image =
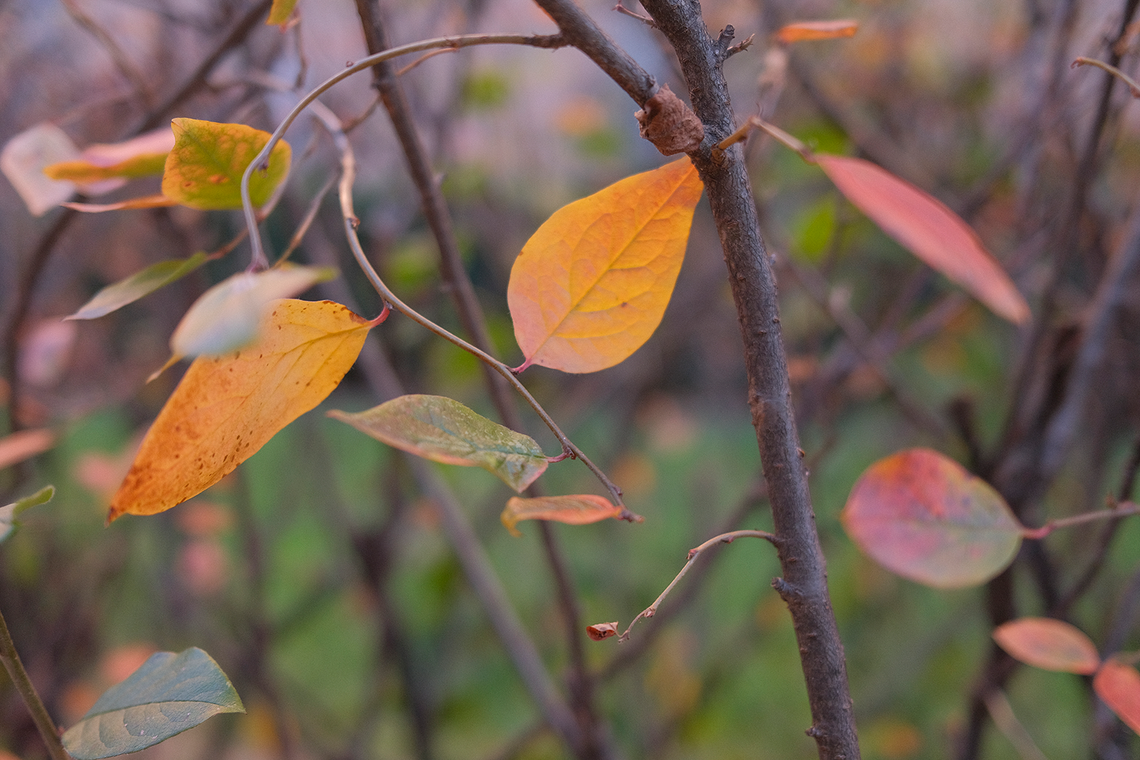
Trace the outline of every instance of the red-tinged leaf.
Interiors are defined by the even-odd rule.
[[[84,184],[116,179],[127,179],[162,175],[166,158],[174,144],[174,136],[171,130],[163,128],[120,143],[90,145],[76,159],[58,162],[45,167],[42,172],[50,178]]]
[[[72,160],[79,155],[78,149],[68,136],[57,126],[47,123],[40,123],[11,138],[0,152],[0,169],[12,184],[30,212],[35,216],[40,216],[72,196],[76,189],[73,183],[52,180],[43,173],[44,167],[60,161]]]
[[[245,350],[220,358],[195,360],[149,430],[122,485],[112,499],[108,523],[123,514],[149,515],[167,510],[210,487],[259,450],[275,433],[317,405],[335,389],[356,359],[372,324],[338,303],[283,300],[272,305],[261,341]]]
[[[1102,701],[1127,725],[1135,732],[1140,734],[1140,673],[1133,667],[1113,659],[1106,660],[1094,677],[1093,688]]]
[[[182,118],[172,121],[175,144],[166,161],[162,185],[163,194],[181,204],[200,209],[227,209],[242,207],[240,188],[242,176],[249,164],[268,142],[270,134],[241,124],[226,124]],[[282,139],[271,152],[266,170],[256,169],[250,177],[249,190],[253,205],[259,207],[265,204],[288,175],[291,159],[291,147]]]
[[[273,0],[267,20],[267,25],[274,25],[283,26],[288,23],[298,0]]]
[[[115,203],[101,204],[66,202],[58,204],[78,211],[88,213],[100,213],[112,211],[131,209],[142,209],[168,207],[178,205],[177,201],[161,194],[152,195],[139,197]]]
[[[1030,315],[1028,305],[1002,268],[984,247],[974,231],[957,215],[937,199],[875,165],[861,159],[816,153],[814,159],[843,194],[890,236],[924,262],[960,285],[997,314],[1015,323],[1023,323]]]
[[[588,524],[611,518],[619,518],[626,512],[623,508],[615,505],[603,497],[595,495],[586,494],[582,495],[553,496],[533,498],[511,497],[501,515],[501,521],[511,534],[515,536],[521,535],[516,526],[519,521],[534,519],[548,520],[575,525]]]
[[[47,429],[25,430],[10,434],[0,439],[0,470],[23,461],[46,451],[54,445],[55,439],[54,433]]]
[[[329,416],[347,423],[368,435],[395,448],[441,463],[481,467],[496,475],[518,492],[524,491],[547,467],[549,462],[536,441],[479,415],[459,402],[444,397],[425,395],[405,395],[366,411],[354,414],[333,410]]]
[[[535,364],[575,373],[595,372],[621,362],[647,341],[659,323],[672,293],[684,255],[694,210],[704,188],[691,162],[685,158],[651,171],[629,177],[555,212],[527,242],[512,268],[508,290],[508,301],[517,341],[525,357],[524,367]]]
[[[859,22],[851,19],[796,22],[784,26],[775,33],[774,37],[779,43],[788,44],[796,42],[822,40],[851,37],[857,32]]]
[[[993,638],[1009,654],[1022,662],[1042,669],[1081,674],[1090,674],[1096,671],[1101,662],[1094,643],[1082,632],[1073,626],[1060,620],[1044,618],[1022,618],[999,626],[993,633]]]
[[[910,449],[888,457],[870,466],[855,484],[840,518],[847,532],[860,549],[888,569],[904,577],[933,587],[948,588],[978,585],[999,574],[1013,559],[1021,542],[1023,530],[1000,495],[991,487],[942,454],[926,449]]]
[[[188,258],[168,260],[156,263],[125,279],[103,288],[75,313],[65,318],[69,320],[83,320],[101,317],[141,298],[181,278],[205,264],[211,258],[205,252],[198,252]]]
[[[618,634],[618,621],[591,625],[586,628],[587,635],[594,641],[600,641],[614,636]]]

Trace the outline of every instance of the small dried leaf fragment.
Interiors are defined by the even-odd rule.
[[[628,513],[624,508],[613,504],[604,497],[588,494],[529,498],[511,497],[501,515],[501,521],[510,533],[515,536],[521,535],[516,526],[519,521],[534,519],[549,520],[574,525],[588,524],[611,518],[617,519]]]
[[[856,158],[815,153],[814,159],[844,196],[900,244],[921,260],[961,286],[998,315],[1018,325],[1031,316],[1027,303],[1003,269],[984,247],[976,234],[961,218],[937,199],[872,163]]]
[[[695,151],[704,139],[704,128],[700,120],[684,102],[665,84],[645,103],[644,109],[635,113],[641,137],[649,141],[664,155],[668,156]]]
[[[704,188],[691,162],[686,158],[620,181],[588,197],[569,204],[555,212],[531,237],[514,263],[508,287],[508,301],[517,341],[526,359],[524,367],[535,364],[574,373],[594,372],[621,362],[647,341],[659,324],[672,293],[683,260],[694,210]]]
[[[269,141],[270,134],[242,124],[225,124],[178,117],[171,122],[176,144],[166,159],[162,185],[163,194],[180,204],[199,209],[228,209],[242,207],[240,188],[242,176],[249,164]],[[256,169],[251,176],[249,186],[251,202],[257,207],[264,205],[288,175],[291,159],[291,147],[282,139],[271,152],[265,170]]]
[[[405,395],[363,412],[355,414],[333,410],[329,415],[384,443],[430,460],[447,464],[481,467],[494,474],[518,492],[525,490],[549,465],[536,440],[489,420],[460,403],[445,397],[426,395]]]
[[[148,432],[126,478],[112,500],[108,523],[123,514],[149,515],[167,510],[210,487],[256,452],[282,428],[321,402],[339,383],[355,361],[372,324],[338,303],[282,300],[272,305],[261,340],[249,348],[220,358],[195,359]]]
[[[845,530],[861,550],[886,568],[914,581],[942,589],[978,585],[999,574],[1013,559],[1021,542],[1023,530],[998,492],[953,461],[930,449],[910,449],[894,454],[871,465],[856,482],[840,517]]]
[[[1093,684],[1094,690],[1103,702],[1127,725],[1136,733],[1140,735],[1140,673],[1133,667],[1114,659],[1108,659],[1094,677]]]
[[[1042,669],[1088,675],[1095,672],[1100,664],[1100,657],[1093,642],[1082,632],[1073,626],[1060,620],[1044,618],[1023,618],[1000,625],[993,633],[993,638],[1009,654],[1022,662]]]
[[[618,635],[618,621],[603,623],[587,626],[586,631],[588,636],[595,641],[599,641]]]
[[[835,20],[795,22],[784,26],[775,33],[774,37],[777,42],[784,44],[790,44],[795,42],[823,40],[852,37],[858,29],[858,21],[851,19],[839,19]]]

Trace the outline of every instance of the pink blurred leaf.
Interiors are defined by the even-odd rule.
[[[1135,668],[1118,661],[1111,659],[1104,663],[1094,678],[1093,685],[1095,691],[1102,701],[1109,707],[1135,732],[1140,734],[1140,673]]]
[[[1073,626],[1060,620],[1044,618],[1022,618],[999,626],[993,633],[993,638],[1010,655],[1024,663],[1047,670],[1084,674],[1094,673],[1100,664],[1100,657],[1093,642],[1082,632]]]

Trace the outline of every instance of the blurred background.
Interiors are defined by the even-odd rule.
[[[1137,105],[1101,71],[1068,66],[1078,54],[1114,61],[1131,73],[1136,63],[1132,0],[867,0],[847,2],[706,0],[705,19],[714,34],[727,24],[756,42],[724,63],[739,120],[757,113],[822,151],[866,157],[934,194],[968,220],[1030,301],[1038,318],[1019,328],[1005,323],[905,252],[837,194],[820,170],[758,135],[746,145],[764,234],[779,275],[784,335],[821,535],[866,758],[1027,757],[1013,723],[984,730],[971,756],[957,750],[976,723],[970,695],[989,654],[994,590],[935,591],[895,578],[858,553],[837,522],[849,489],[866,465],[905,446],[932,446],[988,477],[1004,471],[1057,406],[1097,287],[1124,240],[1140,172]],[[0,504],[54,483],[58,495],[0,548],[0,606],[34,681],[60,726],[71,726],[103,691],[156,651],[203,647],[233,679],[249,713],[219,717],[145,753],[148,758],[569,758],[541,721],[440,527],[439,506],[421,492],[402,456],[321,413],[332,408],[358,411],[383,402],[358,368],[321,408],[301,418],[218,486],[165,514],[103,525],[109,499],[185,364],[147,384],[182,313],[206,288],[248,265],[246,243],[164,290],[98,320],[61,322],[101,288],[158,261],[222,248],[243,228],[240,213],[175,208],[75,215],[56,208],[34,217],[10,183],[0,179],[0,315],[4,430],[50,430],[50,449],[0,474]],[[532,367],[522,379],[572,439],[613,477],[644,522],[552,527],[584,624],[632,618],[658,596],[697,544],[726,529],[770,527],[747,403],[739,333],[711,215],[700,205],[674,299],[652,340],[619,367],[580,377]],[[59,126],[77,146],[114,142],[181,116],[273,128],[304,93],[366,52],[356,7],[348,0],[299,0],[297,20],[284,30],[263,25],[266,4],[247,0],[0,0],[0,145],[43,121]],[[538,225],[561,205],[664,161],[637,133],[634,104],[578,51],[490,46],[432,56],[400,77],[455,222],[456,236],[500,358],[520,364],[504,296],[512,260]],[[810,717],[789,615],[769,584],[779,571],[771,546],[741,541],[709,552],[654,619],[640,623],[629,642],[581,642],[604,741],[626,758],[811,758]],[[365,247],[387,282],[409,304],[455,332],[462,329],[439,272],[439,257],[385,111],[361,73],[320,97],[346,123],[360,165],[354,193]],[[1025,515],[1027,522],[1097,509],[1110,492],[1129,499],[1136,442],[1140,292],[1129,282],[1066,465]],[[554,679],[562,684],[574,661],[553,573],[534,523],[513,539],[498,520],[509,490],[485,472],[431,465],[450,486]],[[371,318],[381,306],[349,256],[334,192],[319,198],[339,166],[332,140],[308,115],[288,131],[295,158],[286,193],[263,228],[271,255],[284,249],[308,208],[321,204],[294,260],[339,265],[343,277],[304,296],[338,300]],[[1102,563],[1066,613],[1102,646],[1136,649],[1140,528],[1132,520],[1107,538],[1100,526],[1069,531],[1045,541],[1052,574],[1064,587],[1092,562]],[[1020,669],[1003,692],[1024,732],[1046,757],[1135,757],[1135,738],[1114,728],[1078,677]],[[477,362],[397,315],[371,333],[366,355],[391,365],[408,392],[443,394],[494,415]],[[467,32],[554,33],[554,24],[526,0],[381,0],[393,44]],[[683,95],[674,57],[656,30],[603,2],[580,3],[645,69]],[[0,758],[46,756],[18,695],[0,675]],[[790,20],[856,18],[854,38],[778,47],[769,36]],[[1006,581],[1021,615],[1054,609],[1040,572],[1016,569]],[[542,479],[552,493],[601,492],[587,469],[570,460],[553,466]],[[101,202],[158,191],[145,179],[100,198]],[[552,454],[558,445],[532,414],[525,429]]]

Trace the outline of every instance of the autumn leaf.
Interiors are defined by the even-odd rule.
[[[76,159],[58,162],[47,166],[43,169],[44,174],[55,180],[65,180],[82,184],[118,179],[129,179],[162,174],[167,156],[174,145],[174,136],[170,129],[162,128],[119,143],[111,144],[94,144],[84,149]]]
[[[1093,642],[1082,632],[1073,626],[1060,620],[1044,618],[1022,618],[1001,625],[993,632],[993,638],[1007,652],[1017,660],[1042,669],[1088,675],[1095,672],[1100,664],[1100,657]]]
[[[813,159],[847,198],[890,236],[924,262],[960,285],[998,315],[1020,325],[1030,317],[1028,305],[1008,276],[982,244],[974,231],[950,209],[933,197],[875,165],[862,159],[816,153]]]
[[[123,514],[149,515],[163,511],[194,496],[215,483],[256,452],[282,428],[317,405],[335,389],[358,356],[371,323],[337,303],[282,300],[273,304],[260,342],[244,350],[222,358],[200,358],[194,361],[148,432],[126,478],[112,500],[108,523]]]
[[[943,455],[927,449],[909,449],[880,460],[867,469],[854,486],[840,518],[848,534],[860,549],[892,572],[932,587],[949,588],[977,585],[999,574],[1012,560],[1019,548],[1024,528],[1017,521],[1002,498],[992,487]]]
[[[1135,732],[1140,734],[1140,673],[1135,668],[1114,659],[1108,659],[1095,675],[1093,682],[1094,690],[1103,702],[1127,725]]]
[[[268,133],[240,124],[226,124],[182,118],[172,121],[175,144],[166,160],[162,186],[163,194],[181,204],[197,209],[219,209],[240,208],[242,204],[240,189],[242,176],[249,164],[264,147],[270,138]],[[264,205],[288,175],[291,159],[291,147],[282,139],[271,152],[266,170],[257,169],[251,176],[249,186],[251,202],[258,207]]]
[[[88,213],[101,213],[120,210],[159,208],[178,205],[178,201],[161,194],[142,196],[118,202],[103,204],[72,202],[65,202],[58,204],[77,211]]]
[[[55,435],[50,429],[30,429],[10,434],[0,439],[0,470],[18,463],[44,452],[51,448],[55,442]]]
[[[205,252],[198,252],[186,259],[175,259],[158,262],[120,281],[104,287],[76,312],[64,319],[73,320],[94,319],[103,316],[139,299],[181,278],[200,267],[211,259]]]
[[[859,25],[857,21],[850,19],[796,22],[784,26],[775,33],[774,39],[783,44],[788,44],[796,42],[822,40],[851,37],[856,33]]]
[[[266,23],[268,25],[274,25],[283,26],[288,23],[296,4],[297,0],[273,0]]]
[[[588,636],[595,641],[599,641],[618,635],[618,621],[602,623],[587,626],[586,631]]]
[[[531,519],[548,520],[575,525],[589,524],[610,518],[621,518],[626,512],[623,507],[612,504],[609,500],[597,495],[584,494],[533,498],[511,497],[501,515],[501,522],[514,537],[522,534],[515,528],[518,522]]]
[[[525,490],[548,467],[548,461],[537,442],[530,437],[507,428],[479,415],[459,402],[444,397],[425,395],[405,395],[363,412],[354,414],[335,410],[330,412],[329,416],[347,423],[379,441],[424,458],[447,464],[481,467],[496,475],[518,492]]]
[[[522,368],[535,364],[575,373],[595,372],[623,361],[647,340],[659,324],[674,287],[684,255],[693,213],[703,187],[691,162],[685,158],[651,171],[629,177],[555,212],[528,241],[513,265],[508,288],[508,301],[517,340],[525,358]]]

